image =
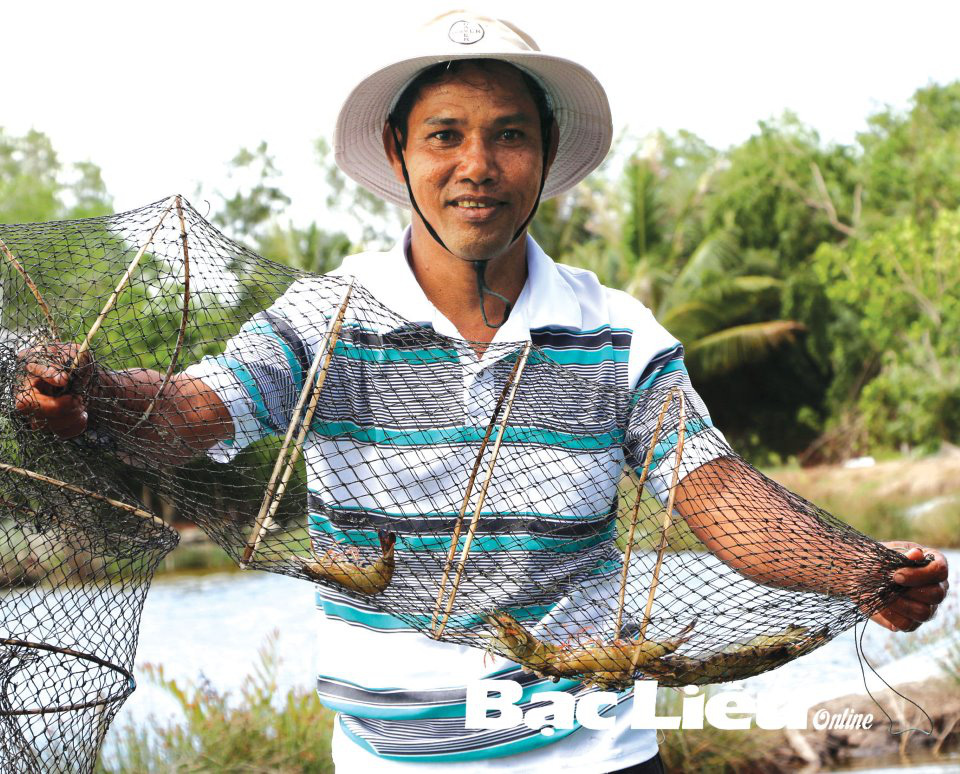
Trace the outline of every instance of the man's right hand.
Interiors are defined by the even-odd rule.
[[[21,351],[17,356],[23,368],[23,375],[15,397],[15,410],[29,419],[31,428],[51,432],[63,439],[71,438],[81,434],[87,429],[88,415],[84,395],[93,377],[94,367],[88,352],[84,353],[71,374],[71,365],[76,357],[78,346],[74,344],[50,343]]]

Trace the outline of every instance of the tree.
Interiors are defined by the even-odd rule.
[[[250,182],[242,183],[232,195],[228,196],[218,192],[224,207],[214,215],[213,221],[235,238],[253,244],[266,227],[291,203],[291,199],[274,184],[279,173],[273,156],[269,154],[267,142],[263,141],[253,151],[242,147],[229,162],[231,179],[246,178]]]
[[[0,127],[0,222],[7,223],[35,222],[102,215],[112,211],[112,202],[106,190],[99,167],[88,161],[64,166],[59,160],[49,138],[41,132],[32,129],[23,136],[9,135]]]
[[[955,290],[960,284],[960,210],[940,212],[932,222],[920,223],[907,216],[869,238],[848,246],[823,245],[816,254],[816,267],[832,304],[845,310],[844,325],[847,336],[834,336],[833,362],[839,382],[856,384],[849,397],[863,417],[870,442],[886,446],[913,445],[929,447],[941,440],[960,441],[960,303]],[[874,365],[868,378],[855,379],[865,360]]]
[[[707,231],[735,227],[745,248],[773,250],[783,270],[791,270],[807,261],[822,242],[837,242],[849,237],[858,211],[855,161],[852,150],[845,146],[821,147],[819,135],[788,112],[780,120],[759,122],[759,132],[727,154],[725,168],[718,171],[711,182],[711,190],[705,201]]]
[[[869,130],[857,136],[863,155],[861,164],[867,205],[872,221],[910,216],[919,223],[930,223],[940,211],[956,209],[960,204],[960,181],[954,171],[960,166],[960,80],[946,85],[932,85],[915,91],[910,109],[904,112],[888,108],[875,114],[868,119]]]
[[[580,194],[567,209],[567,219],[554,216],[564,208],[550,211],[548,238],[567,250],[566,260],[595,271],[603,283],[626,290],[652,309],[660,322],[684,344],[692,380],[708,400],[712,412],[739,449],[759,456],[772,450],[785,455],[802,447],[814,433],[806,421],[798,426],[794,419],[817,405],[823,389],[821,372],[811,367],[801,347],[805,324],[783,314],[782,297],[785,285],[778,256],[773,249],[744,246],[740,230],[733,224],[707,231],[707,202],[726,166],[720,155],[692,134],[670,137],[660,133],[648,137],[639,151],[627,159],[620,180],[608,187],[595,187],[589,198]],[[614,221],[601,233],[595,212],[617,213]],[[791,374],[786,378],[767,367],[772,357]],[[763,431],[783,416],[782,431],[774,435]],[[796,207],[806,215],[808,209],[801,201]]]

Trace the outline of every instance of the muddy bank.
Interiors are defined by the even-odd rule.
[[[929,715],[929,719],[915,706],[889,690],[878,691],[873,695],[894,721],[894,730],[914,728],[932,732],[908,731],[898,735],[891,734],[889,722],[875,702],[865,695],[852,695],[838,698],[813,707],[809,713],[807,730],[787,732],[783,757],[777,763],[787,769],[811,772],[853,766],[875,760],[899,760],[906,765],[912,758],[927,761],[945,756],[960,747],[960,684],[948,679],[938,679],[895,686],[897,691],[916,702]],[[868,729],[855,721],[856,715],[873,717]],[[843,720],[831,724],[827,716],[837,716]]]
[[[937,455],[919,459],[903,458],[885,461],[862,467],[847,467],[840,465],[770,471],[770,475],[789,488],[799,490],[815,490],[825,497],[846,494],[852,491],[869,491],[876,499],[895,499],[906,498],[920,500],[957,493],[960,487],[960,449],[952,447]]]

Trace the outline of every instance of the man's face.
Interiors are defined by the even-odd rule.
[[[528,216],[538,195],[543,157],[539,116],[533,99],[521,76],[512,67],[492,61],[486,70],[471,65],[439,83],[423,87],[409,114],[404,151],[412,192],[425,219],[432,225],[451,252],[466,260],[485,260],[499,256],[509,247],[516,232]],[[390,137],[384,141],[399,181],[404,178]]]

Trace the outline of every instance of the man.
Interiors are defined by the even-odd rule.
[[[456,429],[481,426],[490,417],[492,386],[505,372],[500,342],[532,340],[576,373],[619,389],[676,385],[701,415],[707,415],[682,369],[682,349],[637,301],[602,286],[591,273],[554,264],[525,233],[540,199],[571,188],[599,164],[609,148],[612,129],[605,93],[592,76],[576,63],[541,53],[527,35],[505,22],[458,12],[439,17],[425,27],[416,54],[378,70],[352,90],[337,123],[336,158],[344,171],[389,201],[413,207],[412,224],[394,251],[349,257],[341,268],[402,319],[472,345],[455,348],[462,370],[425,369],[418,379],[449,380],[448,411],[465,416]],[[482,650],[433,641],[352,595],[321,591],[317,598],[325,616],[320,626],[318,691],[323,701],[340,712],[334,731],[334,759],[340,771],[482,770],[607,772],[660,770],[653,732],[630,731],[622,700],[606,712],[615,724],[605,732],[575,731],[544,736],[524,728],[494,731],[463,728],[464,683],[489,675],[519,680],[519,668],[504,659],[485,665]],[[171,465],[203,452],[228,460],[238,448],[281,426],[298,387],[293,352],[317,346],[335,301],[311,280],[295,284],[268,312],[259,314],[229,344],[224,358],[209,358],[174,378],[139,433]],[[708,427],[688,440],[693,462],[685,462],[677,507],[695,533],[719,558],[759,582],[853,597],[869,579],[836,567],[831,545],[813,529],[800,534],[748,526],[740,512],[752,506],[750,472],[708,451],[716,431]],[[64,368],[29,362],[29,378],[17,403],[37,427],[70,438],[91,425],[122,433],[132,424],[117,413],[98,413],[96,407],[118,402],[134,420],[155,395],[160,375],[145,371],[97,374],[95,395],[59,394],[67,379]],[[911,630],[932,616],[946,591],[946,562],[938,553],[927,567],[899,570],[896,579],[906,590],[875,619],[890,629]],[[340,439],[315,436],[305,452],[313,490],[325,509],[311,516],[316,536],[349,537],[329,505],[366,469],[331,469],[329,460],[344,453]],[[395,456],[375,462],[388,468],[398,491],[413,491],[418,484],[407,450],[376,442]],[[390,371],[378,368],[379,383],[363,392],[368,372],[357,370],[357,386],[342,382],[337,389],[360,391],[376,425],[377,390],[390,391]],[[439,441],[416,446],[418,465],[438,469],[459,451],[455,445]],[[802,542],[807,562],[793,565],[775,550]],[[527,678],[525,704],[554,684]],[[391,491],[365,504],[370,512],[390,509]],[[645,449],[649,427],[632,428],[635,450]],[[926,553],[919,545],[895,544],[915,559]],[[82,387],[94,368],[88,361],[73,384]],[[597,497],[608,503],[616,483],[612,477]],[[590,412],[569,395],[564,410]],[[396,329],[386,323],[377,341],[387,341]],[[588,691],[576,683],[563,688],[577,697]],[[431,413],[407,397],[405,410]],[[522,442],[503,452],[522,460]],[[722,484],[736,474],[741,484],[735,492]],[[68,362],[73,346],[62,345],[61,359]],[[516,561],[537,560],[534,550]]]

